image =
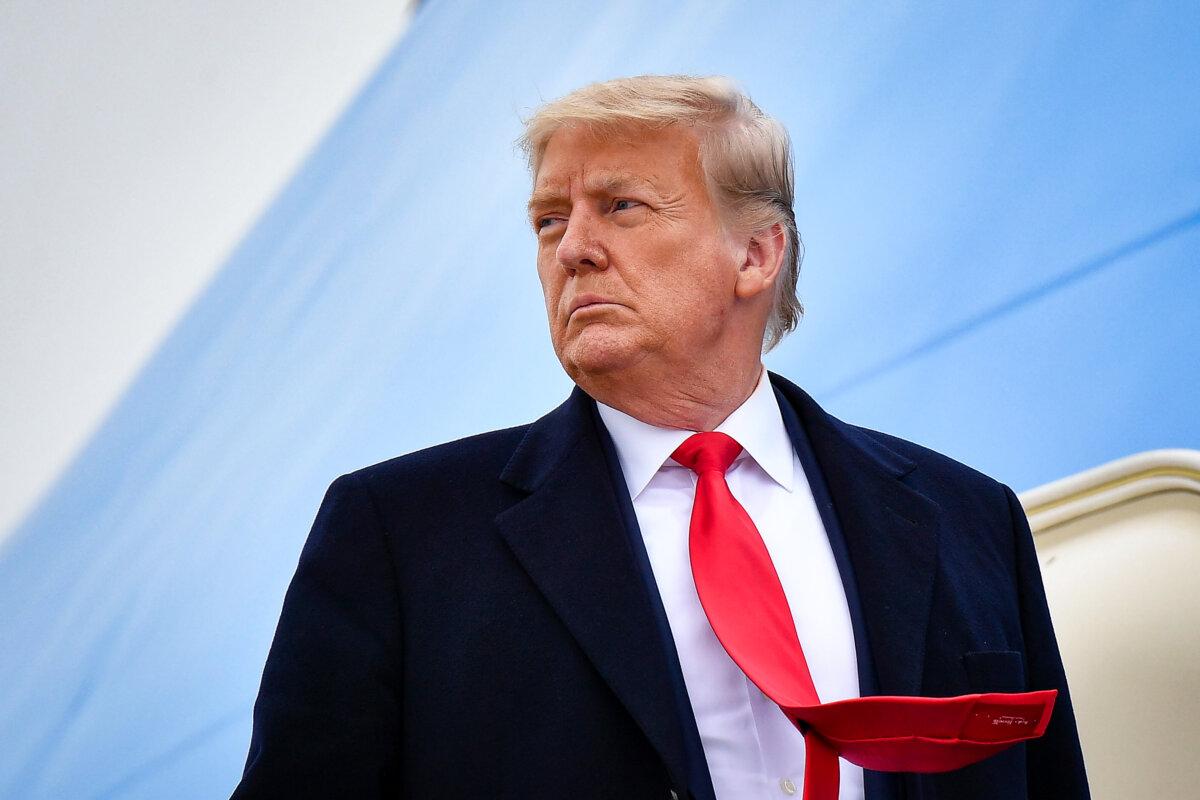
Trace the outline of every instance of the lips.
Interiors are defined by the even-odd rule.
[[[569,307],[568,318],[574,314],[578,310],[591,306],[605,304],[614,304],[614,301],[599,295],[591,294],[581,294],[572,300]]]

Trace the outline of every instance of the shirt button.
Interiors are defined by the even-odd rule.
[[[795,795],[797,792],[797,785],[789,778],[782,778],[780,781],[780,787],[783,792],[788,795]]]

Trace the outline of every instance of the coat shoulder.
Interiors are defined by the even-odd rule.
[[[997,480],[975,468],[931,448],[894,435],[859,426],[851,426],[862,436],[871,438],[878,444],[891,450],[911,460],[920,468],[934,474],[950,476],[980,484],[997,485]]]
[[[847,422],[829,413],[801,388],[779,375],[771,373],[771,380],[801,416],[810,438],[815,438],[829,448],[841,448],[847,446],[864,454],[869,460],[889,473],[900,477],[911,485],[931,484],[931,488],[961,489],[1003,496],[1003,487],[996,480],[973,468],[942,453],[900,437]]]
[[[941,503],[962,501],[970,505],[1007,510],[1009,489],[1001,482],[977,469],[933,449],[890,434],[859,426],[847,425],[861,441],[870,442],[875,448],[883,448],[912,465],[904,479],[912,487]]]
[[[409,489],[416,487],[457,486],[482,479],[494,481],[526,434],[531,425],[524,425],[490,431],[435,445],[389,459],[351,472],[348,477],[377,490],[386,490],[391,487],[403,486]]]

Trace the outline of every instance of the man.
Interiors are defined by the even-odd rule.
[[[899,439],[847,425],[826,414],[801,389],[763,369],[760,355],[794,327],[800,311],[795,292],[799,245],[792,209],[792,171],[786,132],[723,79],[640,77],[592,85],[541,108],[528,123],[524,140],[535,180],[529,207],[553,348],[577,388],[561,406],[534,423],[424,450],[337,479],[323,502],[287,597],[263,678],[248,763],[235,797],[767,798],[795,795],[853,798],[1083,798],[1088,792],[1072,712],[1027,524],[1011,490],[949,459]],[[862,729],[844,742],[821,714],[870,704],[856,697],[898,696],[883,703],[926,703],[900,739],[923,741],[927,707],[999,697],[1003,703],[1044,702],[1053,692],[1054,712],[970,713],[995,726],[1025,726],[1022,742],[962,768],[935,773],[972,745],[952,736],[918,759]],[[903,716],[896,705],[875,716],[888,726]],[[900,772],[865,771],[837,752],[867,764]]]

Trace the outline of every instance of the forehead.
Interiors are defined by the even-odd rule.
[[[637,129],[623,129],[612,132],[594,132],[585,128],[567,127],[555,132],[548,141],[534,181],[535,193],[551,189],[566,190],[573,184],[581,182],[588,184],[582,188],[602,188],[606,185],[630,183],[647,183],[657,188],[664,185],[674,188],[702,178],[699,165],[699,140],[691,129],[675,125],[659,130]]]

